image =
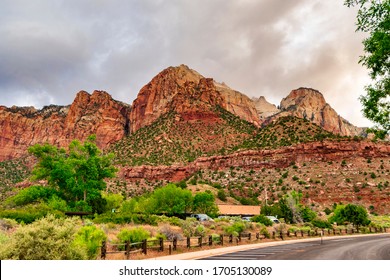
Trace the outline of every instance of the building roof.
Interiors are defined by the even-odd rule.
[[[218,204],[219,212],[222,215],[260,215],[260,206],[237,205],[232,205],[220,204],[219,206]]]

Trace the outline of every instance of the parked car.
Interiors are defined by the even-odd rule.
[[[274,223],[278,224],[281,222],[276,218],[278,217],[272,216],[265,216],[272,221]]]
[[[193,218],[195,218],[199,221],[213,221],[213,219],[206,214],[191,214],[192,219]]]
[[[251,217],[249,216],[244,216],[240,218],[244,221],[246,221],[250,222],[251,220],[250,221]]]

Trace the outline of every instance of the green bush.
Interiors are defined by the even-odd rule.
[[[9,241],[7,243],[0,247],[0,259],[29,260],[72,260],[87,259],[87,253],[83,247],[74,246],[74,240],[77,229],[77,222],[75,218],[71,219],[58,219],[53,216],[55,215],[49,215],[48,217],[38,220],[31,224],[19,227],[10,237]]]
[[[315,219],[310,222],[312,223],[314,227],[321,228],[332,228],[332,226],[330,222],[328,221],[326,221],[318,219]]]
[[[22,223],[29,224],[35,221],[48,215],[48,214],[52,214],[56,216],[57,217],[64,217],[64,214],[58,211],[53,210],[49,208],[46,204],[42,203],[41,204],[35,205],[29,205],[25,207],[16,209],[11,209],[1,210],[0,213],[0,218],[5,218],[12,219],[18,222],[18,223]]]
[[[123,243],[127,241],[130,241],[130,243],[136,243],[141,242],[146,239],[150,238],[150,232],[141,227],[136,227],[138,228],[126,229],[121,230],[117,236],[118,240]]]
[[[260,223],[266,226],[272,226],[273,222],[268,218],[264,215],[260,214],[260,215],[255,216],[250,219],[252,222]]]
[[[101,214],[99,215],[95,214],[95,218],[93,219],[94,223],[100,224],[103,223],[126,224],[131,223],[140,224],[144,224],[157,225],[158,220],[159,222],[159,218],[157,215],[141,214],[134,214],[123,212],[116,212],[114,213],[107,213]]]
[[[4,232],[0,231],[0,244],[2,247],[4,243],[4,246],[9,240],[9,238]],[[1,248],[0,250],[1,252]]]
[[[185,237],[191,237],[195,235],[196,228],[199,224],[199,222],[194,218],[187,218],[187,219],[182,221],[181,224],[181,228]]]
[[[234,234],[232,235],[237,236],[241,233],[246,229],[246,224],[244,222],[238,221],[240,222],[235,222],[233,225],[225,227],[224,230],[226,234]]]
[[[75,238],[74,243],[77,247],[85,247],[88,255],[88,259],[96,259],[98,252],[98,250],[102,243],[102,241],[106,240],[107,238],[103,230],[97,228],[93,225],[88,225],[90,226],[85,226],[79,229],[77,233]]]
[[[266,227],[262,227],[260,230],[260,234],[264,235],[265,238],[269,239],[271,236],[267,228]]]

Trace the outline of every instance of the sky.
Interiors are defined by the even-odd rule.
[[[204,76],[213,78],[251,97],[265,96],[268,101],[276,105],[294,89],[301,87],[309,87],[320,91],[331,106],[343,117],[358,126],[371,126],[370,122],[362,116],[359,96],[364,95],[364,87],[370,83],[368,72],[358,61],[363,52],[362,41],[365,34],[355,32],[356,10],[343,5],[344,0],[239,0],[68,0],[24,0],[0,0],[0,105],[34,106],[39,109],[48,104],[66,105],[71,104],[77,92],[84,90],[91,93],[95,90],[105,90],[118,100],[131,104],[142,87],[161,71],[170,66],[187,65]]]

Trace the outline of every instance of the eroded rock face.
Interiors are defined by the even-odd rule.
[[[260,120],[263,122],[268,118],[280,112],[280,111],[275,105],[270,103],[266,100],[264,96],[260,96],[259,98],[252,98],[255,104],[255,107],[259,115]]]
[[[281,101],[280,106],[281,111],[293,116],[307,119],[320,126],[326,130],[333,133],[345,136],[349,136],[362,135],[364,132],[362,128],[359,128],[351,124],[346,120],[338,115],[336,111],[326,102],[323,96],[319,91],[307,88],[300,88],[295,90],[294,90],[285,98]]]
[[[194,112],[209,112],[214,106],[219,106],[244,119],[256,125],[260,125],[253,101],[246,96],[238,92],[231,89],[225,85],[216,83],[213,79],[203,77],[198,73],[184,65],[176,67],[169,67],[161,72],[142,88],[132,105],[131,120],[131,131],[134,132],[140,128],[151,124],[162,115],[170,111],[175,111],[180,114],[188,114]]]
[[[113,100],[109,94],[103,91],[94,91],[92,95],[84,91],[80,91],[71,106],[58,106],[52,105],[44,107],[41,111],[31,107],[0,107],[0,161],[19,157],[27,154],[27,148],[32,145],[39,143],[47,143],[59,146],[67,146],[74,138],[83,141],[91,134],[96,134],[97,138],[97,143],[100,148],[104,148],[111,143],[117,141],[127,134],[129,125],[129,120],[130,106],[124,103]]]
[[[163,180],[176,182],[187,178],[199,170],[225,170],[234,167],[239,167],[245,169],[280,168],[286,168],[293,162],[298,164],[316,161],[335,161],[344,159],[360,157],[365,158],[390,157],[390,143],[375,143],[367,141],[324,141],[307,143],[271,150],[249,150],[223,156],[201,157],[186,165],[164,166],[147,166],[125,167],[121,168],[120,175],[123,178],[130,181],[136,181],[142,179],[146,179],[150,181],[157,180]]]

